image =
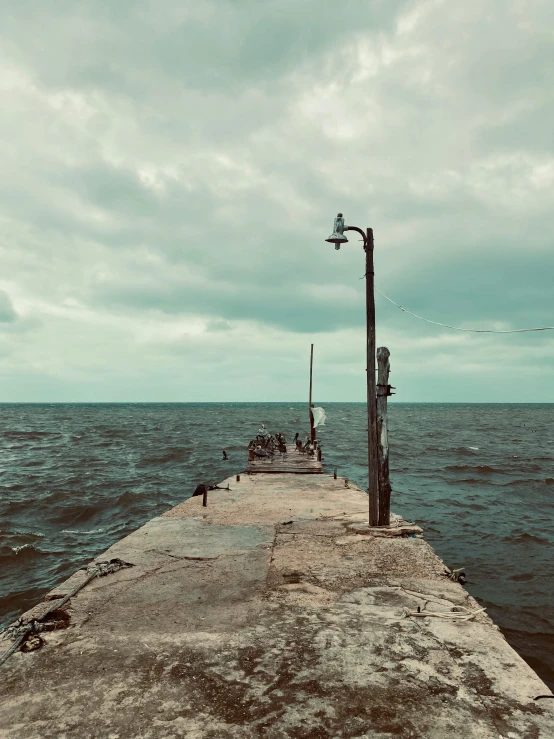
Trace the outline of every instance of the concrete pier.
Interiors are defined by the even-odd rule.
[[[315,457],[298,452],[295,446],[288,444],[286,454],[279,454],[267,459],[253,459],[248,461],[246,471],[251,474],[254,473],[283,473],[306,474],[320,474],[323,472],[322,463]]]
[[[206,509],[200,497],[190,499],[143,526],[98,557],[98,561],[118,557],[135,566],[92,581],[69,602],[69,627],[45,634],[46,644],[36,652],[14,654],[0,670],[0,735],[1,739],[97,738],[278,739],[492,738],[535,739],[554,737],[554,699],[533,700],[551,691],[510,647],[498,629],[461,586],[444,577],[444,565],[424,539],[413,537],[381,537],[360,533],[367,518],[368,498],[358,487],[322,474],[254,474],[226,480],[232,490],[210,492]],[[86,576],[79,571],[25,617],[37,616]]]

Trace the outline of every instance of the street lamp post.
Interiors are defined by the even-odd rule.
[[[325,241],[335,244],[335,249],[339,251],[341,244],[349,242],[343,231],[355,231],[361,234],[366,258],[365,280],[366,284],[366,317],[367,339],[366,345],[367,365],[366,373],[367,393],[368,447],[368,484],[369,506],[369,526],[379,526],[378,450],[375,364],[376,359],[374,280],[374,272],[373,253],[374,249],[373,230],[368,227],[366,232],[355,226],[345,226],[343,215],[339,213],[335,219],[333,234]]]

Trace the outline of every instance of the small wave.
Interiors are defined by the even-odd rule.
[[[470,456],[474,457],[476,455],[476,451],[478,451],[478,447],[470,447],[462,446],[464,447],[459,447],[453,450],[457,455],[462,456]],[[445,449],[445,451],[451,451],[446,449]]]
[[[25,539],[45,538],[43,532],[26,532],[17,530],[13,530],[9,531],[0,530],[0,536],[6,536],[17,537]]]
[[[103,528],[97,528],[99,529],[87,530],[62,530],[61,533],[64,534],[93,535],[105,532]]]
[[[126,438],[130,436],[129,432],[125,430],[108,428],[102,427],[95,429],[104,435],[109,438],[115,439]]]
[[[6,491],[17,492],[23,490],[26,486],[22,484],[18,483],[11,484],[13,485],[0,486],[0,490]]]
[[[23,462],[20,463],[22,467],[40,467],[44,466],[46,460],[42,459],[38,459],[40,460],[27,460]]]
[[[52,512],[51,519],[62,525],[73,525],[81,523],[91,523],[95,522],[94,517],[102,515],[106,512],[107,504],[105,500],[99,500],[88,505],[85,504],[79,505],[80,504],[60,506]]]
[[[73,494],[73,490],[57,490],[53,492],[47,490],[44,494],[40,491],[40,505],[42,506],[43,510],[48,508],[55,509],[56,505],[60,503],[64,504],[67,500],[71,500]],[[73,484],[73,480],[70,480],[71,484]]]
[[[454,486],[452,485],[461,486],[465,485],[469,486],[472,485],[476,485],[481,487],[486,486],[496,486],[497,484],[490,481],[490,479],[484,478],[480,478],[470,477],[472,478],[447,479],[448,484]]]
[[[546,539],[542,537],[526,533],[521,533],[518,535],[513,535],[509,536],[503,538],[503,542],[504,541],[515,544],[531,544],[550,545],[550,542]],[[513,532],[515,534],[518,532]]]
[[[466,472],[471,471],[476,471],[482,474],[487,474],[501,472],[501,470],[496,469],[488,465],[480,465],[476,466],[470,465],[452,465],[444,468],[447,471],[451,471],[455,472],[462,471]]]
[[[16,440],[20,439],[27,440],[39,439],[44,437],[53,436],[59,436],[59,433],[53,432],[29,431],[11,430],[0,432],[0,433],[4,438]]]
[[[521,463],[515,468],[522,472],[536,472],[541,470],[541,465],[530,463],[531,464]]]
[[[129,505],[137,502],[144,498],[144,496],[138,493],[131,491],[127,491],[120,495],[117,499],[115,504],[124,505]]]
[[[513,480],[506,484],[509,486],[526,485],[531,485],[539,483],[543,483],[543,481],[543,479],[537,478],[527,478],[523,479],[519,479]],[[548,478],[547,477],[544,481],[547,484],[550,484],[547,482]]]
[[[524,582],[532,580],[535,578],[535,573],[521,573],[523,574],[518,574],[510,576],[508,579],[515,582]]]
[[[30,543],[13,546],[0,546],[0,558],[11,558],[15,557],[22,558],[33,558],[47,555],[47,554]]]
[[[12,551],[16,554],[25,549],[30,548],[35,549],[35,547],[31,544],[27,543],[25,544],[11,547]]]
[[[548,477],[544,479],[545,484],[550,485],[554,485],[554,478]]]
[[[140,461],[137,465],[139,467],[163,464],[174,462],[180,462],[187,461],[190,456],[190,450],[186,449],[181,449],[177,450],[172,450],[159,457],[147,457]]]

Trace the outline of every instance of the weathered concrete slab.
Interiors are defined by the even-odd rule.
[[[1,669],[0,738],[7,739],[95,737],[104,738],[270,739],[469,738],[539,739],[553,736],[554,700],[534,701],[533,697],[550,691],[509,646],[499,631],[462,587],[443,576],[444,565],[423,539],[398,537],[387,539],[351,531],[349,526],[367,516],[367,497],[360,489],[322,475],[255,475],[229,480],[231,491],[211,491],[207,509],[195,497],[123,539],[97,559],[120,557],[136,566],[94,581],[71,600],[69,628],[45,635],[46,645],[38,652],[16,654]],[[475,616],[471,621],[453,621],[462,612]],[[418,608],[431,616],[410,617]],[[69,591],[63,583],[52,595]]]
[[[148,559],[153,552],[179,559],[214,559],[220,556],[241,553],[260,547],[267,547],[273,543],[274,531],[272,526],[236,525],[231,527],[214,524],[206,525],[207,514],[201,516],[184,518],[174,517],[157,517],[110,548],[102,557],[132,558],[135,564],[137,560]]]
[[[218,490],[209,492],[207,508],[203,508],[201,497],[192,498],[165,513],[163,517],[180,517],[203,516],[212,523],[224,525],[247,524],[261,524],[274,525],[279,522],[334,518],[351,522],[363,520],[368,516],[367,496],[359,487],[350,483],[347,489],[343,479],[335,480],[325,475],[301,475],[279,474],[265,475],[242,475],[239,483],[234,477],[226,479],[221,486],[229,484],[230,490]]]

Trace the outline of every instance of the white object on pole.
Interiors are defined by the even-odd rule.
[[[321,407],[313,407],[312,411],[314,422],[314,428],[325,425],[326,415],[325,410]]]

